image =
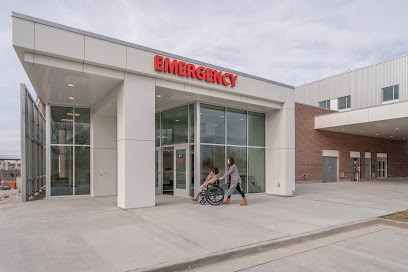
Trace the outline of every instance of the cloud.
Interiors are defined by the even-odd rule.
[[[78,1],[25,1],[8,1],[3,3],[0,12],[0,56],[3,66],[0,82],[0,115],[17,117],[19,113],[19,82],[26,83],[32,92],[32,87],[11,45],[11,10],[33,16],[123,40],[165,51],[292,85],[297,85],[348,70],[376,63],[408,53],[408,37],[406,33],[408,1],[400,1],[283,1],[140,1],[122,0],[114,1],[102,0]],[[0,143],[0,153],[9,152],[14,153],[18,151],[18,146],[13,150]],[[9,130],[17,131],[20,125],[12,123]],[[7,129],[0,132],[0,138],[6,137]]]

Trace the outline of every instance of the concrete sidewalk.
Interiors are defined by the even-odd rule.
[[[294,245],[266,251],[256,254],[230,260],[185,271],[206,272],[219,271],[228,272],[243,271],[247,272],[264,271],[272,272],[275,271],[306,271],[321,272],[334,271],[361,272],[365,271],[369,272],[374,271],[406,271],[408,266],[408,254],[406,242],[408,238],[408,230],[403,228],[395,228],[381,224],[334,235],[328,237],[305,242]]]
[[[127,271],[229,249],[317,230],[329,227],[375,217],[401,210],[408,209],[408,181],[382,181],[353,183],[347,182],[328,184],[297,184],[296,197],[284,198],[261,194],[248,196],[249,205],[245,207],[239,206],[240,201],[239,197],[233,198],[231,205],[213,206],[207,205],[203,206],[188,199],[168,196],[157,196],[156,207],[130,210],[121,210],[115,206],[116,197],[94,197],[60,198],[0,207],[0,271]]]

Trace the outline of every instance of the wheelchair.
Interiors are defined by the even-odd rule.
[[[219,181],[217,181],[217,182],[213,184],[209,184],[206,191],[205,189],[200,195],[200,204],[205,205],[207,202],[212,205],[219,205],[223,202],[224,198],[224,190],[219,185]]]

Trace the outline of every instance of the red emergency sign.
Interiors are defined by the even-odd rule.
[[[234,87],[237,79],[238,75],[234,75],[229,73],[223,73],[222,71],[218,71],[214,69],[206,68],[202,66],[196,67],[192,64],[181,61],[173,60],[157,55],[154,58],[154,69],[157,71],[172,73],[176,75],[183,76],[214,83],[221,84],[228,86]]]

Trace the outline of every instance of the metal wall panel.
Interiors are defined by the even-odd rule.
[[[374,65],[346,72],[341,74],[326,78],[296,87],[295,97],[297,102],[314,106],[318,106],[318,102],[326,100],[334,99],[345,96],[351,95],[351,109],[358,109],[376,106],[382,104],[382,88],[395,85],[399,85],[399,101],[408,101],[408,55],[406,55]]]
[[[32,195],[45,187],[45,154],[46,150],[45,143],[45,118],[31,96],[24,84],[20,84],[21,104],[21,155],[22,161],[21,161],[22,193],[22,200],[25,201]]]

